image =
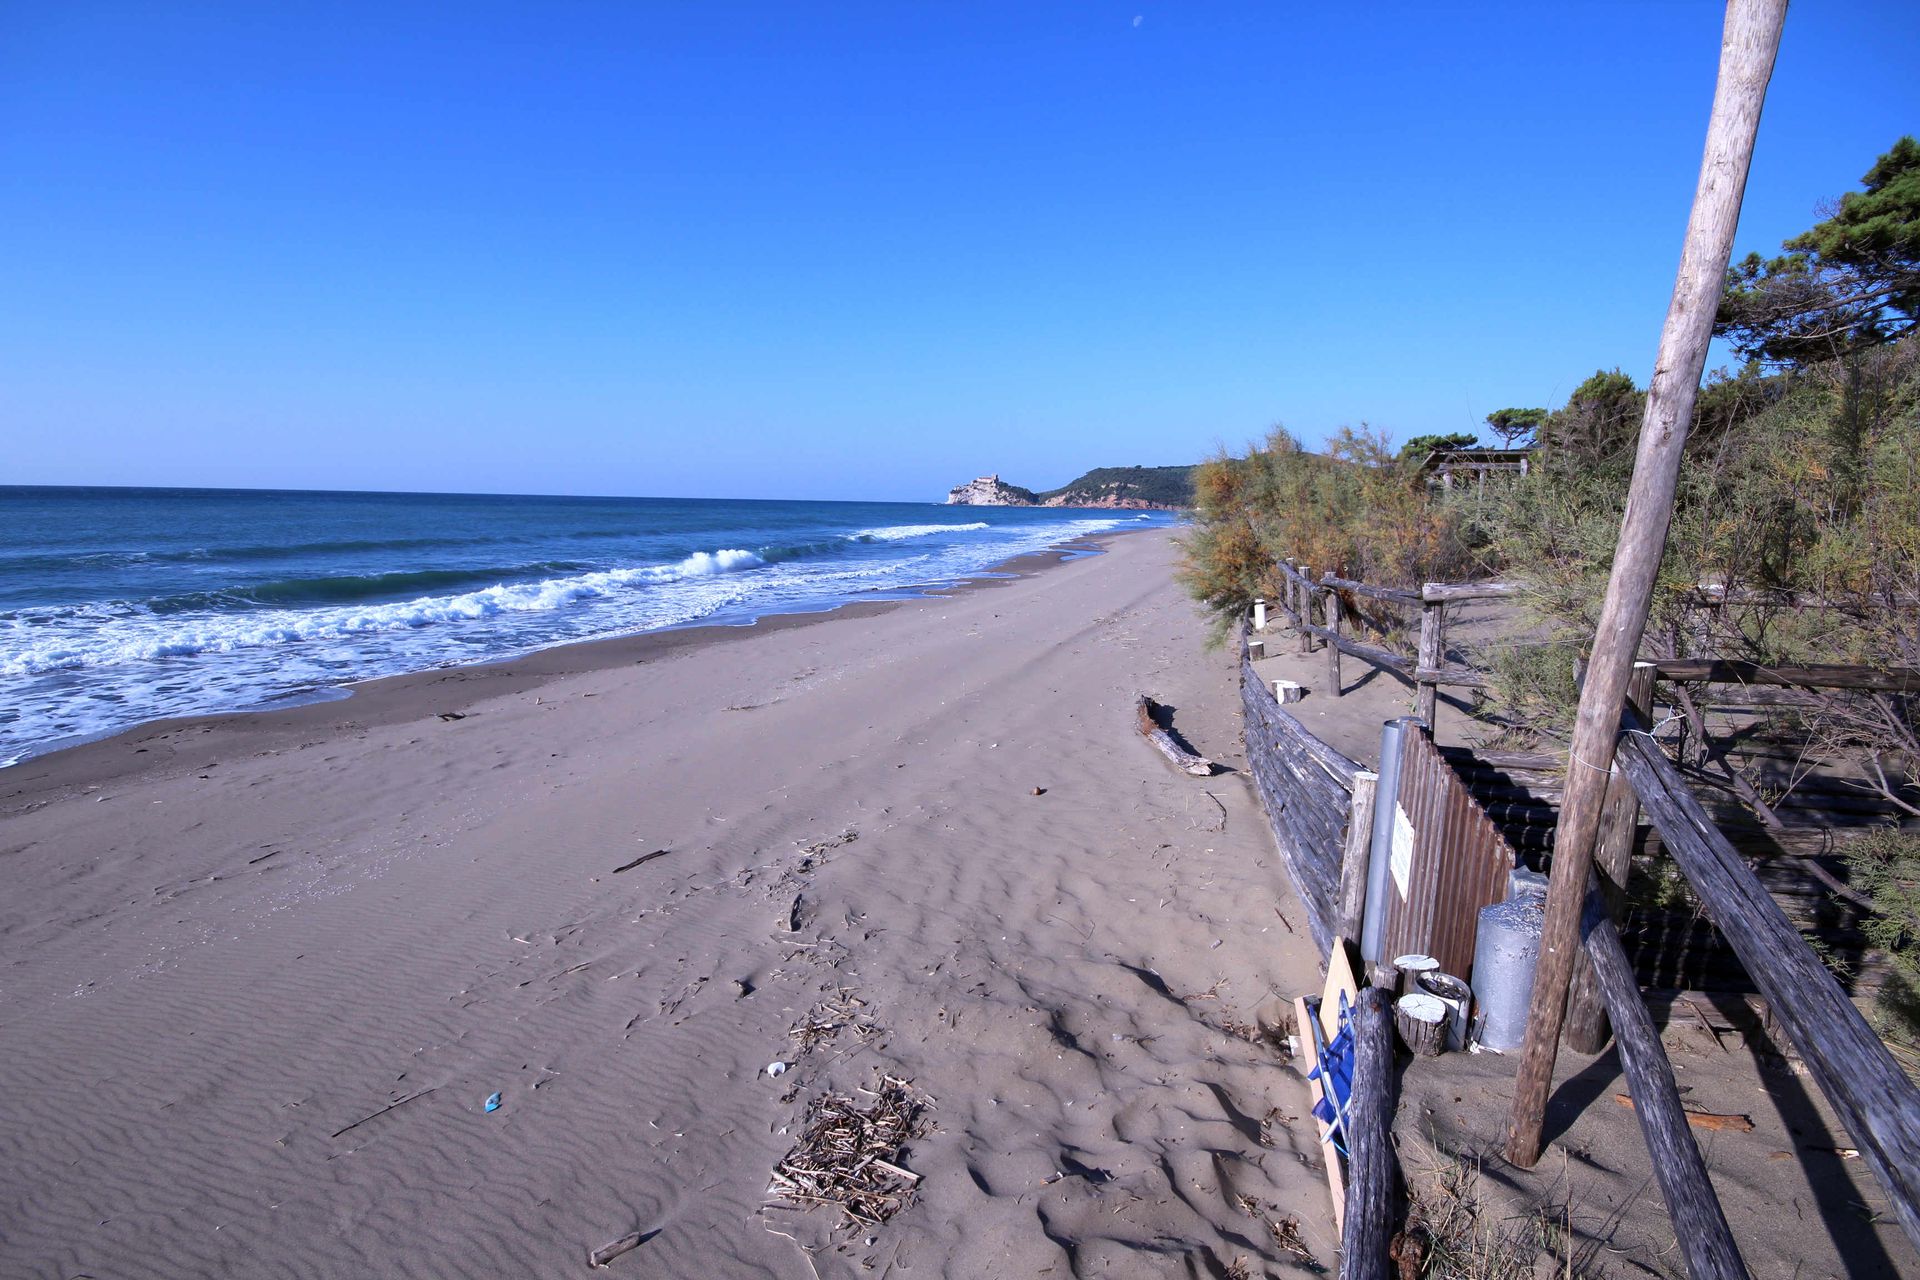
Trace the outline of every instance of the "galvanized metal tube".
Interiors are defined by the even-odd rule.
[[[1363,960],[1370,965],[1386,959],[1383,953],[1390,892],[1390,861],[1404,736],[1409,726],[1421,723],[1414,717],[1401,717],[1383,723],[1378,768],[1379,780],[1376,788],[1374,821],[1369,858],[1366,903],[1360,942]]]

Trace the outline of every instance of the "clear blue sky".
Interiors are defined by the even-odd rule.
[[[729,4],[8,4],[0,8],[0,483],[90,483],[921,499],[988,469],[1041,488],[1094,465],[1186,462],[1282,422],[1309,440],[1364,420],[1397,436],[1471,427],[1498,406],[1553,403],[1598,366],[1646,377],[1672,280],[1713,88],[1722,10],[1711,2],[1558,6],[1086,3]],[[1920,121],[1920,4],[1800,0],[1789,15],[1738,245],[1771,251]]]

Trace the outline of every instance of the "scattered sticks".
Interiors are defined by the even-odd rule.
[[[612,870],[616,874],[627,871],[669,854],[672,850],[666,849],[659,849],[642,855]]]
[[[884,1075],[871,1105],[862,1110],[851,1096],[829,1093],[817,1097],[810,1105],[802,1138],[772,1172],[769,1193],[805,1206],[830,1205],[840,1209],[852,1225],[878,1226],[912,1203],[921,1177],[900,1163],[907,1144],[925,1135],[930,1126],[926,1113],[932,1101],[898,1076]]]

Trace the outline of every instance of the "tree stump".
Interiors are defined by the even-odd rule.
[[[1449,1013],[1446,1003],[1437,997],[1422,992],[1401,997],[1395,1004],[1395,1024],[1401,1040],[1416,1057],[1434,1057],[1442,1052],[1447,1036]]]

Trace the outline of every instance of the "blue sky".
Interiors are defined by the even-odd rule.
[[[1364,420],[1396,436],[1468,428],[1502,405],[1553,403],[1598,366],[1646,377],[1671,284],[1712,94],[1722,11],[1709,2],[1557,6],[1067,3],[1061,4],[32,5],[0,6],[0,481],[833,498],[932,498],[981,471],[1048,488],[1093,465],[1185,462],[1283,423],[1310,441]],[[1772,250],[1920,121],[1920,5],[1799,1],[1791,12],[1759,142],[1738,248]]]

